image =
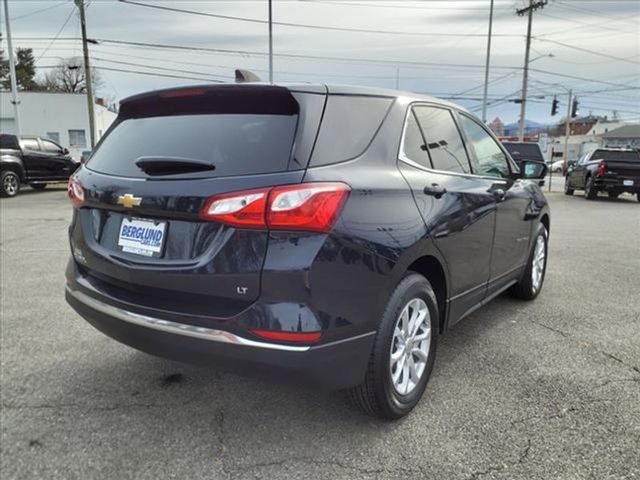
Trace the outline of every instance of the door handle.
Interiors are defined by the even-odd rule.
[[[425,186],[423,192],[427,195],[433,196],[438,199],[442,197],[447,192],[446,188],[439,185],[439,184],[434,183],[429,186]]]
[[[505,190],[501,189],[497,188],[499,189],[492,189],[488,190],[488,193],[491,193],[498,202],[500,202],[504,201],[506,194]]]

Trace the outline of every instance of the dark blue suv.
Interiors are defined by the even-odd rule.
[[[149,353],[243,373],[348,390],[351,399],[370,414],[397,419],[410,411],[422,396],[433,366],[438,335],[506,289],[522,299],[532,299],[539,294],[545,275],[550,216],[546,200],[536,183],[525,179],[504,148],[481,122],[464,110],[433,98],[383,90],[333,86],[241,84],[168,89],[135,96],[122,101],[119,115],[86,164],[72,177],[68,190],[75,211],[69,232],[72,256],[67,269],[66,301],[88,322],[115,339]]]

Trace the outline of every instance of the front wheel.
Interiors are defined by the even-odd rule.
[[[347,394],[352,403],[368,414],[386,419],[398,419],[408,414],[420,400],[424,392],[434,364],[439,325],[438,307],[435,295],[429,282],[420,274],[409,272],[400,282],[390,297],[383,314],[363,383],[348,390]]]
[[[18,176],[15,172],[11,171],[5,171],[0,174],[0,195],[6,197],[12,197],[16,196],[20,188],[20,180]]]
[[[514,297],[526,300],[531,300],[537,297],[541,290],[545,277],[547,261],[548,237],[548,232],[545,226],[541,223],[538,228],[529,259],[522,277],[518,283],[512,287],[509,291]]]

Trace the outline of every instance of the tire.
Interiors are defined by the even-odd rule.
[[[36,190],[44,190],[46,188],[47,184],[31,184],[31,187]]]
[[[565,195],[569,195],[570,196],[574,194],[574,189],[569,187],[569,177],[567,176],[566,175],[565,180],[564,191]]]
[[[17,195],[19,191],[20,187],[20,179],[18,175],[14,172],[9,170],[10,171],[3,171],[0,175],[0,195],[4,197],[13,197]]]
[[[593,183],[593,180],[591,176],[586,179],[585,187],[585,191],[584,195],[587,200],[592,200],[596,199],[598,193]]]
[[[423,276],[409,271],[399,283],[391,295],[384,310],[378,330],[363,383],[346,391],[350,401],[365,413],[385,419],[398,419],[408,414],[420,400],[424,392],[434,364],[439,326],[438,304],[431,285]],[[413,333],[414,339],[424,336],[418,344],[403,341],[398,332],[412,329],[410,320],[417,314],[423,315],[424,320],[420,327]],[[414,377],[409,374],[409,360],[414,366],[415,382],[409,381]],[[402,344],[412,346],[410,350],[403,348]],[[392,360],[391,353],[395,353],[396,361]],[[419,356],[414,354],[418,349],[422,352]],[[401,315],[407,311],[407,317]]]
[[[510,288],[509,292],[513,297],[525,300],[532,300],[536,298],[541,291],[544,281],[546,270],[548,255],[548,231],[541,222],[538,226],[537,231],[525,270],[522,277],[518,283]],[[538,247],[543,249],[543,257],[540,259]],[[534,268],[538,273],[541,267],[541,273],[534,275]],[[537,243],[541,241],[541,247]]]

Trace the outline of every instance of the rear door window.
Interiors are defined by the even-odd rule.
[[[414,111],[427,143],[427,147],[432,164],[435,170],[459,173],[471,173],[470,164],[462,139],[451,112],[447,109],[427,106],[415,106]]]
[[[431,168],[430,162],[425,141],[413,112],[411,110],[407,119],[402,147],[402,152],[405,158],[427,168]]]
[[[199,160],[212,163],[216,168],[205,175],[215,177],[269,173],[286,171],[291,157],[298,115],[246,114],[199,114],[134,118],[121,119],[104,139],[87,164],[87,168],[105,174],[130,177],[148,177],[134,162],[141,157],[167,157]]]

